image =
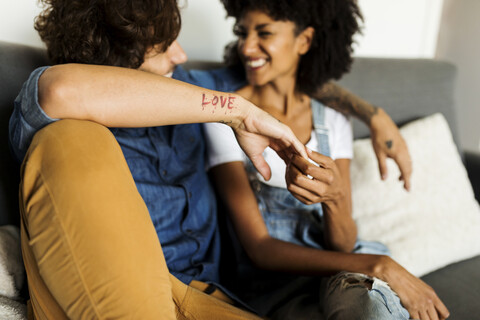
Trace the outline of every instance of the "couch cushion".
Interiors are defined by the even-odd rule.
[[[399,176],[398,167],[389,159],[388,164],[389,176],[386,182],[382,182],[379,177],[377,162],[369,139],[354,141],[354,156],[351,169],[352,185],[353,213],[358,225],[360,238],[367,240],[379,240],[390,248],[393,258],[415,275],[420,276],[454,262],[480,255],[480,207],[476,201],[466,172],[451,136],[447,123],[441,114],[434,115],[414,122],[400,129],[407,142],[413,162],[412,191],[406,192],[403,188],[403,184],[397,180]]]
[[[19,320],[26,319],[27,308],[25,304],[20,302],[22,299],[20,292],[25,278],[20,246],[20,232],[18,228],[13,226],[1,226],[0,229],[0,319],[12,319]]]
[[[14,224],[18,225],[18,193],[19,167],[10,155],[10,151],[8,145],[8,121],[13,109],[13,101],[20,90],[23,83],[34,69],[39,66],[48,64],[45,50],[17,44],[0,41],[0,116],[0,156],[0,197],[0,225],[10,224]]]
[[[422,279],[431,286],[450,311],[451,317],[448,319],[459,320],[469,320],[474,319],[480,315],[480,256],[453,264],[422,277]]]
[[[352,70],[341,79],[340,84],[364,99],[384,109],[398,125],[402,125],[414,120],[439,112],[444,115],[453,133],[454,140],[458,143],[455,113],[454,92],[456,73],[456,68],[452,63],[430,59],[400,59],[378,58],[356,58],[352,66]],[[369,129],[358,120],[354,118],[354,138],[361,138],[369,136]]]

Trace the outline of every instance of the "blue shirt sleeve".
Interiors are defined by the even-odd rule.
[[[173,74],[173,78],[182,81],[205,88],[218,91],[227,92],[234,92],[247,84],[244,74],[232,68],[227,67],[207,70],[185,70],[182,66],[177,66]]]
[[[9,141],[14,155],[19,162],[23,161],[23,159],[35,133],[47,125],[57,120],[48,117],[40,106],[38,100],[38,81],[41,75],[48,67],[40,67],[33,71],[30,75],[28,79],[23,85],[21,90],[14,102],[14,110],[9,121]]]

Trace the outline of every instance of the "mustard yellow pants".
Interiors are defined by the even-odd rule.
[[[22,249],[28,280],[31,304],[30,318],[41,319],[208,319],[258,319],[254,315],[239,309],[220,299],[202,292],[203,283],[196,282],[188,287],[169,273],[158,238],[143,200],[138,192],[121,150],[114,137],[106,127],[87,121],[63,120],[47,126],[36,134],[29,149],[22,167],[22,180],[20,188],[21,228]]]

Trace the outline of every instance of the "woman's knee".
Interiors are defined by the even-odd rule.
[[[360,319],[364,320],[377,319],[409,319],[408,312],[402,306],[398,297],[385,282],[375,278],[371,278],[363,274],[343,272],[335,276],[329,281],[324,298],[324,310],[326,319]]]

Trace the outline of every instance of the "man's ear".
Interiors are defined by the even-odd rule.
[[[312,27],[306,27],[297,37],[297,38],[299,42],[299,54],[302,55],[306,54],[309,50],[311,46],[315,32],[314,28]]]

